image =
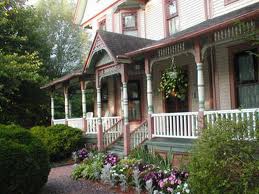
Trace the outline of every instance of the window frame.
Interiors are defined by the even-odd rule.
[[[170,36],[174,33],[170,34],[169,22],[172,21],[170,22],[175,22],[175,23],[177,22],[172,20],[176,20],[175,17],[176,19],[179,15],[178,0],[163,0],[164,6],[164,14],[165,22],[164,20],[165,24],[165,32],[166,36]],[[169,10],[169,6],[170,2],[172,2],[175,1],[176,3],[176,13],[171,15],[170,16]]]
[[[123,35],[125,33],[123,32],[137,31],[138,34],[138,14],[137,10],[130,10],[132,11],[123,12],[121,13],[121,17],[122,23],[121,21],[122,30]],[[124,18],[127,16],[130,16],[133,15],[135,16],[135,27],[125,28],[125,22]]]
[[[106,18],[102,18],[102,19],[98,21],[98,28],[99,30],[102,25],[103,27],[104,25],[105,29],[100,29],[106,31],[107,26],[106,25]]]

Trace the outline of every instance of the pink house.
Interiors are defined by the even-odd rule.
[[[256,128],[255,123],[258,118],[259,102],[259,60],[247,51],[258,52],[258,45],[254,45],[243,36],[258,31],[259,17],[259,5],[258,0],[100,0],[78,0],[74,22],[89,30],[94,36],[93,42],[84,66],[81,71],[74,72],[54,81],[43,87],[52,93],[51,102],[52,124],[65,124],[80,128],[88,135],[97,136],[94,140],[100,150],[106,149],[127,155],[131,150],[143,144],[155,152],[164,152],[171,149],[177,154],[182,154],[187,152],[206,124],[213,124],[218,118],[227,118],[237,121],[247,118],[253,122],[248,134],[249,138],[253,138],[252,133]],[[162,74],[173,64],[181,69],[188,80],[184,98],[179,98],[173,93],[167,98],[159,89]],[[81,87],[82,105],[82,118],[70,118],[69,94],[71,85],[76,84]],[[64,94],[65,119],[54,119],[54,93],[62,90]],[[86,110],[86,96],[89,88],[93,90],[96,96],[94,105],[92,110]]]

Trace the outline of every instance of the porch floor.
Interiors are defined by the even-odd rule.
[[[150,150],[151,149],[154,151],[167,151],[167,152],[171,150],[174,153],[186,153],[190,152],[195,141],[195,139],[174,138],[167,138],[158,137],[154,138],[145,142],[145,146],[146,144]]]

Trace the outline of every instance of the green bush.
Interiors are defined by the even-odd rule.
[[[7,194],[33,194],[39,191],[40,188],[46,183],[48,176],[50,168],[48,155],[46,150],[41,141],[32,135],[30,131],[14,125],[8,126],[0,125],[0,193]]]
[[[247,193],[258,193],[259,189],[259,173],[258,150],[259,149],[258,140],[247,140],[247,131],[248,125],[244,121],[237,124],[228,120],[223,120],[217,122],[213,127],[211,126],[204,130],[200,138],[198,139],[194,148],[189,166],[190,176],[189,182],[190,180],[191,189],[193,193],[204,194],[210,193],[217,194],[226,193],[230,194]]]
[[[83,145],[83,138],[81,130],[64,125],[53,125],[55,126],[45,127],[33,127],[31,130],[33,134],[39,138],[43,142],[47,149],[50,156],[50,160],[53,161],[57,161],[70,157],[72,152],[76,150]]]

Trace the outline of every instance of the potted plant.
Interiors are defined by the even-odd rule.
[[[186,98],[188,87],[188,81],[186,73],[179,67],[175,64],[174,59],[172,59],[172,66],[165,71],[162,75],[160,83],[159,91],[165,92],[164,93],[166,98],[170,97],[168,96],[173,96],[181,100],[183,100]]]

